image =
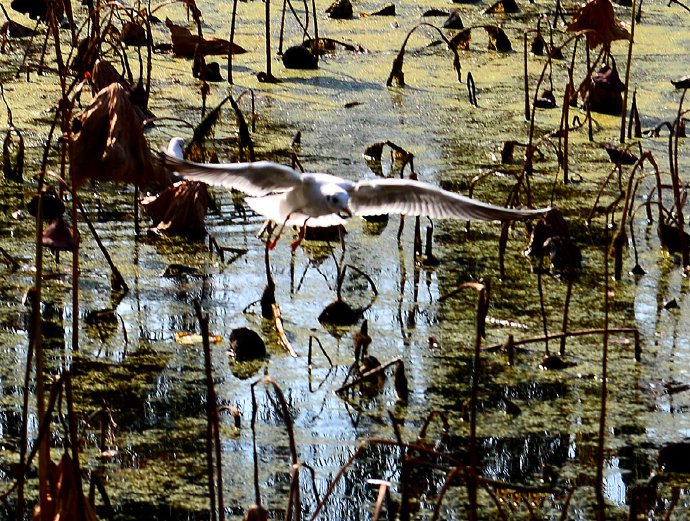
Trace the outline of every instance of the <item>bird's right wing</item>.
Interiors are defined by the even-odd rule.
[[[268,161],[262,161],[242,163],[203,164],[180,159],[166,152],[162,152],[159,157],[165,168],[186,179],[203,182],[211,185],[228,187],[244,192],[251,196],[262,196],[274,192],[283,192],[293,188],[301,183],[301,174],[289,167]]]
[[[487,203],[445,190],[431,184],[407,179],[378,179],[358,182],[349,190],[351,210],[357,215],[364,216],[391,213],[439,218],[450,218],[476,220],[509,220],[544,215],[550,208],[534,210],[521,210],[503,207]]]

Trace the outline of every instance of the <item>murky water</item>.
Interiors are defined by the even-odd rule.
[[[345,260],[372,278],[379,293],[365,315],[373,341],[369,351],[382,362],[402,358],[411,391],[407,405],[398,402],[390,375],[376,397],[335,395],[353,361],[353,334],[359,327],[332,329],[319,324],[318,315],[335,297],[336,262],[308,243],[291,255],[287,236],[270,255],[287,336],[299,355],[291,358],[281,347],[271,324],[261,319],[257,303],[265,285],[263,244],[256,236],[262,220],[237,216],[229,193],[213,191],[221,213],[208,215],[207,227],[221,245],[248,250],[231,262],[222,262],[203,244],[176,238],[151,239],[134,231],[131,187],[98,186],[103,213],[90,186],[81,195],[99,234],[131,290],[121,298],[110,291],[110,272],[86,227],[82,227],[79,354],[71,352],[71,257],[46,255],[44,314],[54,332],[49,364],[58,367],[63,347],[75,369],[78,407],[86,421],[82,466],[100,475],[119,519],[199,519],[208,517],[204,446],[206,391],[201,347],[177,344],[174,333],[199,330],[192,301],[199,299],[221,343],[212,348],[218,400],[241,410],[240,428],[224,413],[221,431],[225,501],[229,518],[240,519],[254,499],[250,385],[266,371],[283,389],[294,423],[299,459],[313,468],[320,496],[362,440],[377,437],[394,440],[393,417],[405,441],[415,441],[430,411],[440,411],[449,421],[447,434],[434,421],[427,436],[439,451],[467,461],[470,426],[464,417],[470,395],[477,295],[469,291],[442,302],[438,299],[469,280],[491,281],[491,301],[485,346],[543,335],[536,270],[538,262],[523,255],[528,236],[520,224],[511,229],[505,261],[506,278],[500,279],[497,224],[434,222],[436,267],[415,266],[410,218],[398,243],[398,217],[381,229],[353,219],[347,229]],[[369,144],[388,139],[413,153],[418,178],[466,193],[474,175],[493,171],[509,173],[518,167],[499,164],[504,140],[528,141],[523,107],[521,35],[525,27],[535,28],[537,14],[553,12],[550,3],[524,4],[520,15],[484,15],[485,4],[454,4],[437,1],[399,3],[395,17],[357,16],[350,22],[319,17],[320,35],[367,48],[366,54],[342,50],[321,60],[317,71],[286,70],[276,56],[271,65],[281,84],[261,84],[254,75],[264,69],[263,2],[240,3],[236,41],[251,52],[234,58],[234,95],[252,88],[256,95],[256,156],[288,162],[292,136],[301,131],[300,161],[306,169],[326,171],[354,179],[374,176],[361,155]],[[546,350],[543,343],[529,344],[510,367],[505,352],[483,353],[477,429],[481,476],[529,487],[553,484],[551,493],[501,495],[503,512],[511,518],[529,518],[530,507],[546,519],[559,519],[567,502],[569,519],[592,519],[601,395],[601,335],[568,339],[565,369],[545,371],[538,367]],[[690,432],[689,395],[680,386],[690,383],[686,285],[676,257],[661,250],[656,234],[639,210],[635,221],[637,248],[646,274],[611,282],[611,326],[639,329],[643,360],[635,362],[631,335],[615,333],[610,338],[604,486],[608,518],[626,517],[631,490],[661,471],[657,458],[661,446],[685,440]],[[33,283],[34,221],[24,210],[60,88],[52,75],[14,80],[25,44],[17,44],[0,62],[4,92],[29,148],[27,181],[22,187],[5,181],[0,245],[21,262],[19,271],[2,270],[0,322],[0,476],[4,488],[12,484],[10,463],[16,461],[29,316],[21,297]],[[593,144],[583,131],[571,134],[571,172],[583,181],[551,190],[558,175],[553,150],[546,149],[531,181],[536,205],[562,208],[583,255],[583,270],[574,284],[569,330],[600,328],[604,322],[604,217],[597,217],[591,230],[584,223],[596,192],[611,166],[601,144],[617,142],[619,118],[597,114]],[[680,95],[668,82],[687,73],[688,13],[678,7],[649,1],[637,28],[631,76],[644,129],[675,119]],[[429,46],[438,33],[420,28],[410,40],[404,65],[406,88],[385,88],[392,62],[408,30],[423,20],[442,25],[444,18],[421,18],[423,11],[459,8],[465,27],[497,22],[506,30],[515,51],[503,54],[487,50],[486,32],[473,28],[471,50],[461,52],[463,80],[471,72],[477,87],[478,108],[471,105],[451,66],[452,54],[441,45]],[[256,429],[261,497],[272,518],[283,517],[289,490],[291,461],[282,413],[271,393],[258,386]],[[369,519],[378,491],[367,479],[388,479],[399,497],[401,454],[397,448],[375,444],[348,470],[319,516],[323,519]],[[177,116],[197,124],[202,105],[189,61],[156,54],[150,109],[158,116]],[[230,331],[244,325],[262,334],[271,357],[251,370],[235,365],[227,355]],[[416,471],[419,520],[431,518],[445,474],[420,467]],[[560,331],[567,283],[547,274],[542,280],[549,333]],[[682,519],[690,501],[684,490],[672,508],[674,481],[662,483],[646,517],[653,518],[673,508],[673,519]],[[228,37],[230,4],[202,2],[205,34]],[[344,298],[355,306],[366,306],[372,297],[368,281],[350,269],[343,286]],[[475,196],[501,204],[512,187],[511,175],[496,175],[479,184]],[[466,488],[451,487],[441,507],[441,519],[467,518]],[[100,458],[98,421],[89,414],[108,406],[116,425],[107,441],[109,457]],[[216,131],[222,157],[236,155],[234,118],[228,111]],[[153,149],[163,147],[171,135],[190,135],[188,128],[162,121],[146,134]],[[118,318],[108,331],[84,324],[88,313],[114,307]],[[662,169],[667,169],[667,136],[641,139],[642,147],[653,151]],[[537,112],[538,135],[558,127],[561,110]],[[554,87],[561,97],[570,55],[554,64]],[[480,492],[481,518],[493,519],[499,510],[484,490]],[[157,14],[181,24],[187,20],[181,4],[164,7]],[[312,335],[322,343],[334,365],[316,348],[311,370],[306,354]],[[302,479],[305,514],[316,508],[306,471]],[[225,83],[212,84],[208,106],[220,102],[229,90]],[[286,46],[299,43],[300,29],[292,19],[286,27]],[[197,267],[196,274],[163,275],[172,263]],[[615,41],[612,54],[623,71],[628,45]],[[545,58],[529,56],[532,89]],[[375,12],[381,5],[367,1],[354,5],[357,14]],[[56,425],[54,452],[58,457],[64,434]],[[277,5],[273,12],[274,52],[280,19]],[[630,8],[615,7],[618,17],[628,23]],[[625,251],[625,273],[634,266],[632,251]],[[168,39],[162,24],[154,29],[156,41]],[[618,194],[614,185],[603,196],[607,204]],[[550,341],[549,350],[558,353],[559,341]],[[518,405],[521,414],[512,414],[507,403]],[[681,172],[687,163],[681,143]],[[11,501],[0,516],[11,516]],[[654,186],[650,177],[640,195]],[[663,308],[673,298],[678,308]],[[248,112],[248,96],[239,103]]]

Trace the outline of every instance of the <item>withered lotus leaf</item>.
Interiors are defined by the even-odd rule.
[[[92,68],[91,75],[92,85],[95,93],[112,84],[117,82],[122,83],[122,76],[112,64],[106,60],[97,59]]]
[[[25,14],[33,20],[41,20],[46,21],[50,19],[50,10],[53,10],[57,20],[61,19],[64,12],[63,2],[50,2],[43,0],[13,0],[11,3],[11,8],[20,13]]]
[[[572,22],[568,25],[567,30],[572,32],[583,31],[587,31],[586,36],[587,42],[590,49],[596,48],[600,43],[605,47],[610,47],[612,41],[624,39],[630,41],[630,34],[620,21],[615,18],[614,10],[610,0],[591,0],[580,8],[574,16]]]
[[[511,14],[520,12],[519,6],[517,4],[515,0],[499,0],[493,4],[485,10],[485,14]]]
[[[230,48],[230,42],[224,39],[213,37],[199,37],[199,35],[193,35],[189,29],[175,24],[170,20],[166,18],[166,25],[170,31],[171,35],[173,53],[177,56],[192,59],[195,54],[197,45],[202,56],[215,55],[227,55]],[[242,54],[248,52],[238,45],[233,43],[232,54]]]
[[[470,46],[471,38],[471,28],[467,28],[461,30],[452,37],[450,41],[452,46],[459,50],[469,50]]]
[[[690,76],[685,76],[681,78],[676,80],[671,80],[671,82],[676,89],[681,89],[690,88]]]
[[[617,115],[621,113],[623,107],[622,94],[625,89],[625,85],[621,80],[616,67],[615,61],[611,60],[611,65],[605,65],[592,75],[591,82],[585,96],[585,107],[595,112]]]
[[[147,38],[146,29],[139,24],[132,21],[128,21],[123,26],[120,36],[120,41],[124,44],[130,46],[145,46],[147,43]]]
[[[353,19],[353,8],[352,3],[348,0],[335,0],[326,10],[330,17],[334,19]]]
[[[495,50],[499,52],[508,52],[512,51],[512,46],[510,41],[503,29],[497,26],[483,26],[489,37],[489,41],[488,48],[491,50]]]
[[[118,83],[113,83],[98,92],[91,105],[76,116],[73,126],[76,130],[72,133],[69,150],[71,173],[75,189],[87,179],[103,181],[127,182],[142,186],[166,185],[165,172],[153,169],[148,145],[144,137],[142,121],[129,98],[128,91]]]
[[[145,198],[142,202],[143,208],[153,221],[155,230],[170,233],[180,234],[195,237],[203,236],[206,232],[204,221],[208,207],[209,200],[208,189],[205,183],[184,180],[176,183],[171,187],[165,189],[158,195]]]
[[[396,15],[396,11],[395,4],[389,4],[375,12],[371,13],[372,16],[394,16]]]
[[[77,245],[77,241],[73,238],[69,227],[61,216],[44,228],[42,236],[42,245],[51,248],[52,250],[69,251],[74,251]]]
[[[443,28],[450,29],[463,29],[464,25],[462,21],[460,12],[457,10],[453,10],[448,16],[446,20],[443,25]]]

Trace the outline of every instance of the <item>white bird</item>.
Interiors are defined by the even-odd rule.
[[[445,190],[428,183],[407,179],[380,178],[369,180],[353,181],[325,173],[300,173],[289,167],[268,161],[241,163],[203,164],[182,160],[183,138],[173,138],[161,157],[167,168],[183,178],[236,189],[250,195],[246,202],[256,212],[277,223],[282,223],[278,236],[268,245],[273,248],[284,227],[290,225],[301,227],[300,237],[292,245],[293,251],[303,239],[305,226],[320,227],[345,224],[344,217],[394,214],[475,220],[510,220],[542,216],[551,209],[519,210],[493,205]]]

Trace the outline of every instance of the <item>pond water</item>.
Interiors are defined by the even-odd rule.
[[[193,302],[198,299],[219,342],[211,347],[218,402],[240,409],[239,428],[230,414],[221,414],[222,477],[227,519],[241,519],[255,499],[251,385],[267,373],[282,389],[292,419],[299,460],[314,469],[316,491],[321,497],[360,443],[371,438],[415,442],[432,410],[448,421],[432,420],[425,441],[435,450],[465,463],[471,458],[469,413],[478,293],[469,289],[442,300],[465,282],[483,280],[492,288],[484,347],[560,331],[568,282],[548,272],[538,280],[539,260],[524,255],[529,235],[520,222],[510,228],[503,278],[499,267],[499,223],[433,222],[435,267],[414,262],[413,220],[408,218],[399,240],[399,217],[379,226],[353,218],[348,224],[344,250],[308,240],[292,254],[289,233],[269,256],[286,335],[298,356],[287,353],[257,304],[266,283],[260,217],[239,215],[228,191],[211,190],[219,211],[208,214],[206,228],[222,246],[247,250],[224,262],[202,241],[152,236],[135,232],[132,186],[86,185],[79,193],[100,237],[130,289],[123,296],[111,289],[110,271],[88,228],[81,223],[79,352],[72,348],[71,255],[45,252],[43,310],[51,375],[65,362],[73,366],[84,472],[100,475],[117,519],[205,519],[209,517],[205,460],[206,390],[202,345],[178,343],[176,333],[200,331]],[[327,3],[317,2],[320,35],[363,47],[367,52],[337,51],[322,57],[317,71],[286,70],[276,53],[281,5],[272,6],[272,71],[280,83],[260,83],[255,74],[265,70],[263,2],[239,3],[236,42],[250,52],[234,57],[233,84],[211,83],[208,108],[232,92],[248,118],[250,88],[256,96],[256,130],[252,133],[257,157],[289,163],[292,137],[300,131],[299,160],[307,171],[326,171],[352,179],[375,177],[362,155],[369,144],[389,140],[412,153],[418,178],[467,194],[474,176],[491,173],[475,190],[475,197],[503,205],[522,164],[500,164],[504,141],[528,142],[529,123],[524,120],[522,33],[542,14],[553,21],[555,5],[546,2],[524,3],[516,15],[483,14],[489,4],[422,0],[396,4],[396,16],[367,16],[385,5],[357,1],[354,20],[333,20],[324,15]],[[632,220],[642,276],[630,273],[636,262],[632,248],[625,249],[622,280],[605,282],[606,218],[598,212],[588,228],[586,220],[597,192],[612,166],[602,145],[618,141],[620,117],[594,114],[593,142],[585,129],[570,133],[570,184],[563,185],[553,149],[545,146],[530,181],[534,205],[560,208],[582,253],[582,269],[573,283],[568,330],[604,328],[608,287],[611,328],[634,328],[640,333],[641,361],[635,361],[633,335],[614,331],[609,338],[603,487],[607,518],[625,518],[643,491],[654,497],[638,509],[643,518],[684,519],[690,503],[682,475],[669,476],[659,461],[660,450],[686,440],[690,432],[688,286],[677,255],[666,252],[641,209]],[[479,518],[546,518],[593,519],[602,391],[602,335],[568,338],[564,369],[546,370],[539,366],[546,352],[558,353],[559,340],[527,344],[510,366],[505,350],[483,352],[477,407],[478,471],[485,478],[511,484],[518,490],[479,490]],[[55,75],[14,78],[27,44],[25,39],[0,56],[0,76],[7,102],[28,146],[24,184],[3,181],[1,246],[20,262],[19,270],[0,270],[0,484],[9,489],[18,449],[30,315],[22,297],[33,284],[35,220],[25,211],[60,91]],[[675,119],[681,94],[669,81],[687,74],[690,14],[678,4],[645,2],[635,33],[631,77],[643,130]],[[377,395],[337,394],[354,360],[353,338],[362,323],[338,328],[322,325],[317,317],[336,297],[337,260],[348,264],[342,298],[364,311],[372,341],[369,352],[383,363],[401,358],[411,390],[406,404],[396,398],[392,369]],[[260,495],[271,519],[284,518],[290,486],[291,457],[283,412],[271,387],[256,385],[256,440]],[[331,520],[371,519],[378,490],[368,479],[390,480],[394,499],[402,494],[401,453],[397,446],[378,443],[365,448],[337,485],[318,517]],[[487,32],[474,28],[470,50],[460,51],[462,83],[452,69],[452,55],[432,28],[421,28],[410,38],[404,63],[406,87],[385,87],[392,63],[408,31],[423,20],[441,26],[446,17],[421,17],[431,9],[459,10],[466,28],[499,23],[512,42],[513,52],[489,51]],[[149,109],[158,117],[178,117],[195,126],[201,118],[200,82],[191,76],[191,61],[156,52]],[[447,476],[441,470],[419,465],[412,471],[414,518],[431,519]],[[270,356],[257,365],[236,364],[228,354],[230,332],[239,326],[251,328],[264,338]],[[199,2],[206,35],[229,37],[231,2]],[[237,156],[237,126],[229,107],[215,129],[215,147],[223,161]],[[467,489],[460,480],[443,496],[440,519],[468,518]],[[192,136],[188,126],[163,119],[145,134],[152,149],[164,147],[172,135]],[[638,140],[668,175],[668,131]],[[560,107],[573,45],[553,65],[553,86]],[[560,108],[535,113],[538,137],[559,127]],[[307,470],[301,472],[303,514],[310,517],[317,505]],[[183,4],[170,4],[156,11],[159,18],[188,23]],[[115,309],[117,319],[101,330],[86,320],[94,311]],[[97,410],[108,409],[113,420],[103,453]],[[301,42],[300,26],[288,16],[284,46]],[[532,90],[546,60],[530,54],[528,66]],[[611,49],[623,77],[628,45],[618,40]],[[59,458],[65,430],[54,424],[53,458]],[[604,190],[600,206],[611,203],[620,192],[615,181]],[[475,81],[478,106],[470,104],[465,83],[468,72]],[[581,43],[574,73],[580,82],[586,69]],[[0,506],[0,518],[14,517],[13,496]],[[636,207],[655,184],[651,175],[642,182]],[[153,26],[155,43],[169,41],[163,24]],[[616,17],[629,24],[631,8],[615,6]],[[39,60],[40,37],[28,57],[33,71]],[[35,475],[30,475],[27,496],[36,499]],[[14,20],[33,25],[1,0]],[[166,270],[180,264],[194,270],[170,275]],[[35,440],[38,426],[32,409],[29,434]],[[680,172],[689,164],[681,139]],[[312,366],[307,365],[310,340],[314,343]],[[394,168],[384,151],[383,171]],[[567,2],[567,21],[578,6]],[[553,39],[565,40],[561,23]],[[97,494],[98,514],[108,514]],[[368,276],[379,292],[373,299]],[[546,320],[541,318],[540,283]]]

